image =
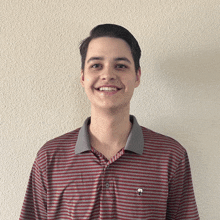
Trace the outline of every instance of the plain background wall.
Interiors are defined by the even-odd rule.
[[[220,163],[220,47],[220,0],[82,0],[0,0],[0,6],[0,170],[0,219],[5,220],[18,219],[23,201],[31,168],[37,152],[46,141],[81,126],[86,117],[90,115],[90,107],[83,90],[80,85],[80,59],[78,47],[81,40],[87,37],[91,28],[101,23],[116,23],[129,29],[138,40],[142,49],[142,56],[141,60],[142,72],[141,85],[136,89],[131,106],[131,113],[135,115],[141,125],[176,139],[187,149],[190,160],[195,193],[201,220],[215,220],[220,219],[220,177],[219,173]]]

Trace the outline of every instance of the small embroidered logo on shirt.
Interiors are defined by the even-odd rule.
[[[138,195],[142,195],[143,191],[144,190],[140,188],[137,190],[138,194]]]

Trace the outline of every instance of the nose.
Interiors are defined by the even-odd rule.
[[[105,69],[104,68],[101,74],[101,79],[104,80],[109,81],[107,80],[112,80],[116,79],[116,75],[114,69],[112,67],[108,66],[106,66]]]

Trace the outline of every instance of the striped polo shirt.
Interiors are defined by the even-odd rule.
[[[186,150],[176,141],[171,138],[157,133],[138,125],[136,118],[130,115],[130,119],[133,125],[125,147],[121,150],[112,158],[108,160],[99,152],[90,146],[88,131],[87,129],[90,122],[90,118],[87,119],[82,127],[52,140],[48,142],[40,149],[38,153],[32,169],[23,206],[19,220],[46,219],[54,220],[59,219],[65,220],[78,219],[122,219],[127,220],[131,219],[160,220],[170,219],[175,220],[179,220],[186,219],[195,220],[199,219],[193,188],[189,162]]]

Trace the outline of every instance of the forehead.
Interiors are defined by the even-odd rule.
[[[108,37],[101,37],[91,40],[91,41],[88,46],[87,54],[86,59],[87,60],[92,56],[100,56],[108,58],[115,57],[113,58],[120,57],[126,57],[132,61],[133,61],[132,55],[130,47],[127,43],[127,42],[122,39],[118,38]]]

